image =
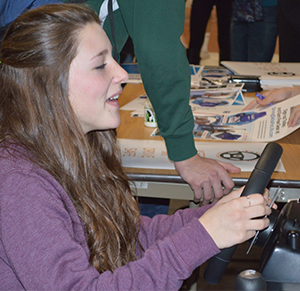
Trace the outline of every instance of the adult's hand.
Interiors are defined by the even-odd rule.
[[[300,94],[300,86],[295,86],[297,87],[286,87],[278,89],[271,90],[264,93],[265,99],[261,100],[262,99],[257,98],[250,102],[243,110],[250,110],[257,107],[262,107],[267,106],[271,103],[276,103],[292,97],[298,94]],[[287,124],[290,128],[291,127],[295,126],[300,117],[300,105],[298,105],[293,108],[291,115]]]
[[[216,201],[224,195],[229,193],[234,186],[232,179],[228,173],[239,173],[241,169],[229,163],[219,162],[215,160],[201,157],[198,154],[186,160],[174,163],[176,169],[182,178],[189,184],[192,189],[194,193],[194,200],[196,203],[203,199],[203,205],[208,204],[210,200],[212,200]]]
[[[201,223],[210,235],[220,249],[230,247],[234,245],[239,244],[249,239],[254,236],[257,230],[261,230],[265,228],[269,225],[269,219],[263,216],[271,214],[271,209],[269,208],[267,199],[260,194],[252,194],[246,197],[240,197],[243,189],[241,188],[225,196],[212,207],[203,214],[199,219]]]

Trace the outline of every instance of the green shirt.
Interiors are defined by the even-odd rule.
[[[142,1],[130,0],[118,0],[118,9],[114,11],[114,18],[115,34],[118,52],[122,49],[129,35],[132,39],[137,60],[146,92],[150,99],[156,113],[159,127],[161,134],[165,140],[169,158],[174,161],[178,161],[185,160],[193,156],[197,153],[192,132],[194,125],[193,117],[191,109],[189,105],[190,81],[190,68],[185,53],[185,49],[180,40],[184,28],[185,12],[185,1],[181,0],[146,0]],[[89,0],[86,3],[92,6],[101,17],[100,9],[104,0]],[[111,32],[109,18],[107,17],[104,21],[103,26],[111,41]],[[104,3],[106,9],[107,3]]]
[[[278,0],[261,0],[261,3],[263,7],[270,7],[277,6],[277,4]]]

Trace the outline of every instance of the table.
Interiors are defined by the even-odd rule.
[[[175,170],[142,169],[138,168],[124,168],[131,180],[135,181],[139,196],[150,197],[193,200],[193,194],[189,186],[182,179]],[[270,190],[271,194],[276,190],[279,185],[283,189],[276,202],[287,202],[292,199],[298,199],[300,196],[300,131],[298,130],[277,142],[283,147],[283,153],[281,159],[287,172],[274,172],[268,186]],[[120,110],[121,119],[121,123],[117,130],[117,134],[118,138],[136,139],[155,139],[162,140],[162,137],[149,137],[154,128],[148,128],[144,126],[143,118],[136,117],[132,118],[130,115],[130,111]],[[133,100],[145,92],[142,84],[127,84],[124,89],[119,99],[120,107]],[[244,186],[252,172],[241,172],[240,174],[231,174],[236,187]],[[254,94],[248,93],[248,96],[254,96]]]

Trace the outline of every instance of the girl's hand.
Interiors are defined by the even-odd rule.
[[[246,197],[240,197],[243,190],[241,187],[240,189],[232,192],[224,197],[210,209],[203,214],[199,219],[202,224],[220,249],[230,247],[234,245],[239,244],[249,239],[254,236],[257,230],[265,229],[269,224],[269,219],[263,216],[271,214],[271,210],[268,205],[268,201],[264,197],[264,196],[268,198],[269,194],[267,193],[263,195],[259,194],[252,194]]]

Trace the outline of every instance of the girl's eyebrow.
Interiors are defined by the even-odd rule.
[[[109,50],[105,49],[99,53],[91,58],[91,61],[96,58],[104,55],[108,53],[108,51]]]

